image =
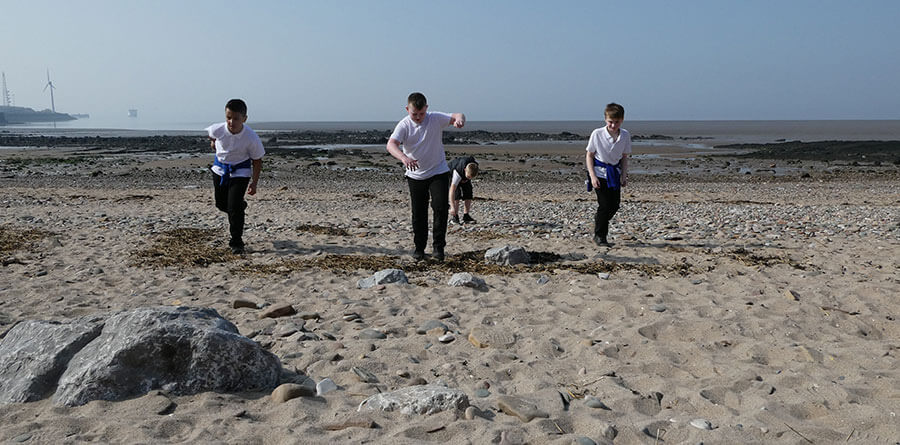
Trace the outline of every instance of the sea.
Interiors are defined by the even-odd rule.
[[[702,120],[687,121],[665,120],[626,120],[623,126],[633,134],[642,136],[640,144],[664,143],[668,145],[682,145],[693,148],[702,148],[731,143],[769,143],[787,141],[882,140],[900,140],[900,120]],[[0,126],[0,135],[4,132],[21,134],[77,137],[81,136],[132,137],[170,135],[202,135],[210,122],[153,122],[134,118],[116,121],[99,121],[88,118],[67,122]],[[604,124],[599,121],[485,121],[469,120],[464,130],[481,130],[495,132],[535,132],[553,134],[568,132],[588,137],[592,130]],[[321,122],[285,122],[248,122],[249,126],[261,134],[288,131],[391,130],[397,121]]]

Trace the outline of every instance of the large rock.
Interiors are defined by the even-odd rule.
[[[16,403],[40,400],[52,394],[60,377],[73,356],[87,344],[99,335],[103,326],[103,318],[87,317],[65,322],[36,321],[31,320],[20,323],[11,329],[0,343],[0,403]]]
[[[395,283],[407,284],[408,280],[404,272],[399,269],[385,269],[375,273],[370,277],[358,280],[358,288],[365,289],[373,287],[377,285]]]
[[[484,280],[468,272],[461,272],[453,275],[448,282],[448,285],[458,287],[468,287],[484,291],[489,290]]]
[[[530,259],[528,254],[524,248],[519,246],[505,245],[507,246],[493,248],[486,251],[485,256],[485,261],[495,264],[502,265],[507,265],[525,264],[529,263]]]
[[[178,396],[206,391],[241,391],[274,387],[278,384],[281,371],[279,359],[252,341],[240,335],[235,327],[212,309],[196,309],[181,307],[160,307],[156,308],[142,308],[87,320],[81,319],[67,323],[25,322],[10,331],[0,344],[0,370],[5,401],[34,400],[44,397],[56,386],[53,399],[56,404],[71,406],[81,405],[93,400],[120,400],[144,394],[153,389],[160,388]],[[6,377],[10,371],[18,377]],[[19,388],[19,392],[4,391]]]
[[[431,414],[448,410],[465,410],[469,405],[468,397],[463,391],[456,389],[451,389],[444,386],[431,384],[427,385],[411,386],[390,392],[376,394],[362,401],[358,407],[358,411],[368,410],[399,411],[405,414]]]

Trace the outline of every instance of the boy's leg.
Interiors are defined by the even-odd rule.
[[[601,186],[595,190],[597,197],[598,207],[595,216],[595,224],[594,231],[595,237],[605,242],[608,235],[609,222],[618,210],[620,203],[620,189],[614,190],[610,189],[601,180]]]
[[[428,224],[428,201],[429,197],[428,180],[416,180],[406,177],[410,193],[412,225],[414,235],[415,253],[423,253],[427,244]]]
[[[227,207],[230,229],[231,239],[229,243],[229,247],[242,249],[244,245],[242,237],[245,219],[245,211],[246,205],[244,198],[249,182],[250,178],[231,178],[227,188]]]
[[[227,202],[228,196],[228,185],[222,186],[220,183],[221,177],[213,172],[214,190],[214,196],[216,208],[223,212],[228,212],[228,206]]]
[[[434,219],[432,228],[433,234],[433,249],[436,255],[443,256],[444,249],[446,244],[446,235],[449,211],[449,200],[450,172],[433,176],[430,180],[429,190],[432,201],[431,205]]]
[[[462,184],[461,185],[462,192],[461,196],[464,201],[464,211],[463,222],[475,222],[475,220],[469,215],[471,208],[473,197],[474,199],[473,193],[472,182],[467,182]]]

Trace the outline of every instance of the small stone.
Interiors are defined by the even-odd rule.
[[[451,334],[447,333],[448,334],[443,335],[438,338],[438,341],[442,343],[449,343],[455,340],[455,336]]]
[[[258,319],[270,318],[275,318],[292,315],[296,314],[296,311],[292,305],[288,304],[283,304],[279,305],[276,305],[259,314]]]
[[[650,307],[650,310],[656,312],[664,312],[668,309],[667,308],[664,304],[655,304]]]
[[[418,377],[411,380],[410,383],[411,386],[415,386],[426,385],[427,381],[423,378],[422,377]]]
[[[440,320],[441,319],[445,319],[450,318],[454,315],[448,311],[444,311],[439,314],[438,314],[436,318]]]
[[[792,290],[786,290],[784,296],[790,300],[795,301],[799,301],[799,293],[796,292]]]
[[[606,280],[608,280],[610,276],[610,274],[608,273],[602,272],[597,274],[599,279]]]
[[[443,335],[447,332],[447,329],[444,329],[440,327],[436,327],[432,329],[427,331],[426,334],[427,335],[431,337],[439,337]]]
[[[399,269],[385,269],[375,273],[375,274],[370,277],[359,280],[357,283],[358,288],[363,289],[371,288],[380,284],[389,284],[394,283],[407,284],[408,280],[404,272]]]
[[[537,284],[542,285],[548,283],[550,280],[550,278],[546,275],[541,274],[537,281]]]
[[[430,332],[436,329],[441,329],[441,333],[436,335],[441,335],[450,329],[443,323],[438,320],[430,320],[421,325],[418,329],[417,327],[416,333],[421,335],[427,333],[431,336]]]
[[[372,373],[362,368],[360,368],[355,366],[350,368],[360,382],[365,383],[378,383],[377,377]]]
[[[232,301],[232,306],[234,309],[245,308],[257,309],[257,304],[248,300],[242,299],[236,299]]]
[[[464,413],[464,418],[467,420],[472,420],[475,418],[476,414],[476,408],[472,406],[468,406],[470,407],[467,407]]]
[[[316,394],[315,389],[310,387],[309,385],[304,385],[293,383],[286,383],[279,386],[272,392],[271,396],[272,400],[278,403],[283,403],[294,398],[306,396],[313,396]]]
[[[710,422],[706,419],[698,418],[698,419],[691,420],[690,425],[695,427],[699,429],[710,430],[712,430],[712,426]]]
[[[304,320],[316,319],[320,319],[321,317],[319,313],[317,312],[302,312],[296,315],[298,316],[298,317]]]
[[[327,393],[338,389],[338,387],[334,381],[329,378],[325,378],[318,383],[317,382],[316,389],[316,395],[321,396]]]
[[[585,398],[585,405],[591,408],[609,410],[611,409],[600,400],[593,396],[589,396]]]
[[[520,398],[512,396],[500,396],[497,400],[497,405],[501,412],[517,417],[521,420],[526,423],[535,418],[535,417],[548,418],[549,414],[539,409],[532,403]]]
[[[525,264],[529,263],[530,259],[529,255],[525,249],[519,246],[506,245],[506,246],[489,249],[485,254],[485,261],[490,263],[509,266],[519,264]]]
[[[484,280],[467,272],[461,272],[453,275],[448,282],[448,285],[458,287],[468,287],[481,290],[487,290],[487,286]]]
[[[409,371],[405,370],[398,370],[396,373],[397,376],[401,378],[409,378],[410,374]]]
[[[18,443],[22,443],[27,441],[31,439],[32,438],[32,434],[28,433],[24,433],[24,434],[19,435],[11,439],[12,442]]]
[[[590,339],[582,339],[580,342],[583,346],[590,347],[594,345],[594,340]]]
[[[359,337],[362,339],[383,339],[387,338],[386,334],[375,329],[367,328],[359,332]]]
[[[485,398],[490,396],[490,391],[486,389],[477,389],[475,392],[475,396],[479,398]]]
[[[468,337],[469,341],[475,346],[481,348],[493,347],[504,348],[508,348],[516,342],[515,335],[510,332],[498,329],[490,328],[482,326],[475,326],[471,331]]]
[[[595,441],[590,438],[583,436],[579,436],[575,438],[575,442],[579,445],[598,445]]]
[[[341,318],[345,321],[352,321],[361,320],[361,316],[354,312],[350,312],[352,313],[345,313]]]

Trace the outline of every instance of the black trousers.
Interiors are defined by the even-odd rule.
[[[611,189],[607,186],[604,178],[600,178],[600,188],[595,189],[597,198],[598,206],[595,216],[594,227],[594,235],[606,240],[609,228],[609,222],[620,208],[621,188],[617,189]]]
[[[229,244],[230,247],[244,247],[242,236],[244,227],[246,203],[244,197],[249,184],[250,178],[242,177],[233,177],[224,185],[220,185],[220,176],[213,172],[215,204],[217,208],[228,215],[229,227],[231,238]]]
[[[407,178],[410,194],[415,250],[423,252],[427,244],[428,232],[428,207],[430,198],[433,215],[433,250],[443,252],[446,245],[446,234],[449,212],[449,199],[450,173],[443,173],[421,180]]]

